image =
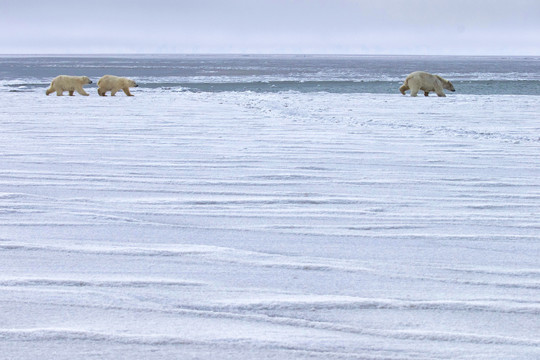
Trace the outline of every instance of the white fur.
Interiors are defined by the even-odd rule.
[[[101,96],[106,96],[106,92],[111,91],[111,96],[115,96],[116,92],[122,89],[127,96],[134,96],[129,92],[129,87],[137,87],[138,85],[132,80],[124,77],[120,77],[111,75],[105,75],[99,79],[98,83],[98,94]]]
[[[62,96],[64,91],[68,91],[70,96],[73,96],[74,91],[76,91],[80,94],[84,96],[90,95],[83,90],[82,86],[86,84],[91,84],[92,82],[88,77],[84,76],[76,76],[60,75],[53,79],[49,88],[47,89],[46,94],[47,96],[51,93],[56,92],[58,96]]]
[[[404,96],[406,91],[410,89],[411,92],[411,96],[417,96],[418,90],[423,90],[425,96],[428,96],[429,92],[435,92],[438,96],[442,97],[446,96],[443,89],[446,89],[451,91],[455,91],[455,90],[451,82],[437,75],[435,75],[425,72],[421,71],[417,71],[408,75],[403,84],[399,90]]]

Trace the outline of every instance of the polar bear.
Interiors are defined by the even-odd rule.
[[[127,96],[134,96],[129,92],[129,87],[139,87],[133,80],[123,77],[119,77],[111,75],[105,75],[98,80],[98,94],[101,96],[106,96],[106,92],[111,91],[111,96],[115,96],[116,92],[122,89]]]
[[[74,96],[74,91],[76,91],[80,94],[86,96],[90,95],[83,90],[82,86],[86,84],[90,84],[93,82],[86,76],[75,76],[61,75],[54,78],[51,83],[50,87],[46,91],[46,95],[56,92],[58,96],[62,96],[64,91],[68,91],[70,96]]]
[[[417,96],[418,90],[423,90],[425,96],[428,96],[430,91],[434,91],[439,97],[444,97],[446,96],[443,89],[446,89],[454,92],[455,90],[451,82],[437,75],[435,75],[425,72],[421,71],[417,71],[408,75],[403,84],[399,89],[402,94],[405,95],[405,91],[411,89],[411,96]]]

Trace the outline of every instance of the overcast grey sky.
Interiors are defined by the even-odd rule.
[[[540,55],[540,0],[263,0],[90,0],[86,1],[70,0],[0,0],[0,52],[5,54],[38,53],[258,53],[375,54],[407,54]]]

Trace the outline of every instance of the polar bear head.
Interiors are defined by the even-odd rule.
[[[443,88],[449,90],[453,92],[455,92],[455,89],[453,85],[450,81],[445,81],[447,82],[443,84]]]
[[[81,76],[81,80],[82,84],[92,84],[92,81],[86,76]]]
[[[440,81],[442,85],[443,88],[449,90],[453,92],[455,92],[455,89],[452,83],[449,81],[437,75],[435,75]]]
[[[138,83],[137,85],[136,82],[130,79],[127,82],[128,86],[131,87],[138,87]]]

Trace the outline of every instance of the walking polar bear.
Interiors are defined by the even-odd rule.
[[[59,75],[53,79],[50,86],[46,91],[47,96],[52,93],[56,92],[58,96],[62,96],[64,91],[68,91],[70,96],[73,96],[75,91],[84,96],[88,96],[90,95],[83,90],[82,86],[86,84],[90,84],[93,82],[86,76],[77,76]]]
[[[106,92],[111,91],[111,96],[115,96],[116,92],[122,90],[128,96],[134,96],[129,92],[129,87],[139,87],[133,80],[123,77],[119,77],[111,75],[105,75],[98,80],[98,94],[101,96],[106,96]]]
[[[428,96],[430,91],[436,93],[440,97],[444,97],[446,96],[443,89],[446,89],[454,92],[455,90],[451,82],[437,75],[435,75],[425,72],[421,71],[417,71],[408,75],[403,84],[399,89],[404,96],[406,91],[410,89],[411,96],[416,97],[419,90],[423,90],[425,96]]]

